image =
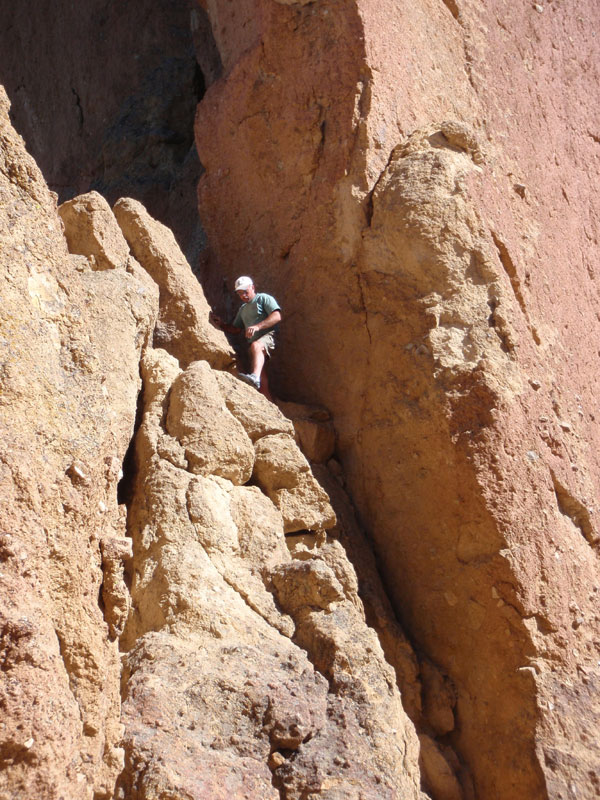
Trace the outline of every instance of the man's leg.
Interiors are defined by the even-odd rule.
[[[265,363],[266,357],[263,343],[259,339],[251,343],[249,350],[251,373],[258,378],[260,378]]]
[[[266,360],[270,353],[268,348],[274,346],[272,336],[267,336],[262,339],[256,340],[249,345],[248,351],[251,373],[248,375],[240,373],[242,380],[253,385],[269,400],[273,402],[269,387],[269,384],[266,369]]]
[[[261,375],[261,380],[259,392],[265,396],[269,401],[274,402],[270,391],[268,378],[266,366],[266,361],[263,367]]]
[[[250,373],[239,373],[239,378],[253,386],[260,391],[261,385],[261,375],[264,365],[266,356],[263,344],[258,339],[249,345],[248,351],[248,355],[250,366]]]

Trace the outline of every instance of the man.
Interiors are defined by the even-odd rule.
[[[240,378],[260,391],[271,401],[266,371],[264,367],[274,348],[276,327],[281,320],[281,312],[279,304],[271,295],[264,293],[257,293],[252,278],[244,275],[236,280],[234,288],[242,303],[232,324],[224,323],[217,315],[211,314],[211,319],[215,326],[227,333],[238,334],[244,332],[249,345],[250,374],[240,373]]]

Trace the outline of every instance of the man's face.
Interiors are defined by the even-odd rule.
[[[250,302],[256,295],[255,287],[252,283],[252,285],[245,289],[237,291],[237,294],[241,300],[245,303]]]

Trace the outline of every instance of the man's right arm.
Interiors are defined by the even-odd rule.
[[[209,320],[219,329],[227,333],[232,334],[240,334],[243,330],[243,329],[234,325],[224,322],[221,318],[214,314],[215,313],[210,312],[209,316]]]

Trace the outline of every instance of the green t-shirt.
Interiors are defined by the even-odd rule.
[[[270,295],[265,293],[258,293],[252,300],[242,305],[238,311],[236,316],[233,322],[233,326],[245,329],[262,321],[268,317],[273,311],[280,310],[280,307],[276,300]],[[269,330],[276,331],[278,327],[276,324],[272,329],[257,331],[249,341],[252,342],[269,332]]]

